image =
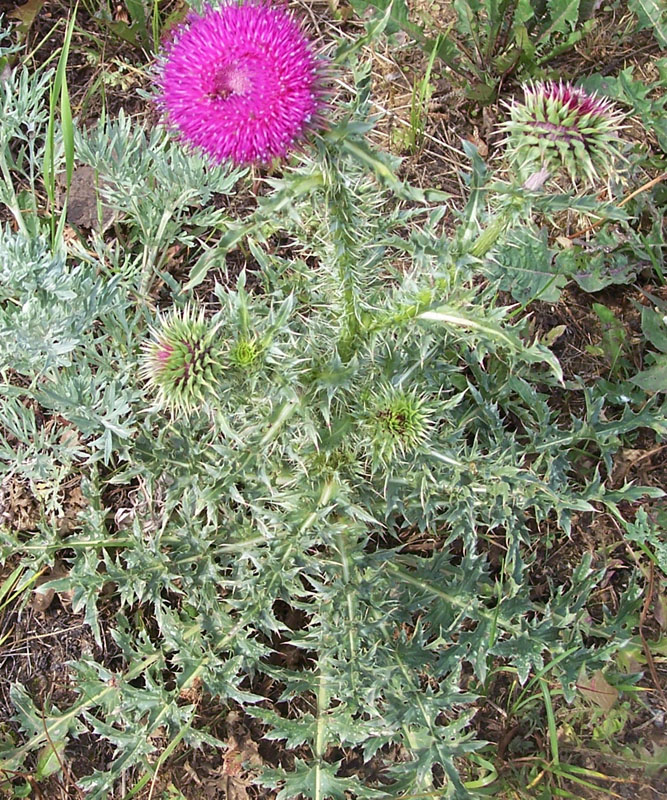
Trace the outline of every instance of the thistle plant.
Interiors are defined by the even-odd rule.
[[[283,9],[243,2],[191,17],[168,47],[161,80],[166,114],[182,139],[220,164],[211,168],[158,128],[147,137],[126,117],[80,133],[76,154],[99,172],[107,202],[124,218],[122,240],[98,236],[89,248],[63,241],[68,252],[52,254],[45,236],[29,245],[21,231],[0,231],[1,474],[38,483],[76,477],[87,507],[65,533],[41,520],[29,532],[0,527],[0,553],[34,577],[60,559],[67,567],[41,589],[66,592],[101,647],[85,651],[67,674],[76,691],[41,706],[16,682],[8,692],[18,711],[0,755],[0,773],[19,776],[47,752],[54,772],[64,767],[70,740],[83,736],[108,744],[114,760],[77,781],[88,800],[106,800],[126,790],[137,796],[175,749],[201,746],[229,753],[228,709],[256,719],[247,729],[281,743],[287,754],[253,776],[255,785],[276,788],[278,798],[427,797],[467,800],[496,779],[487,759],[477,759],[472,719],[500,670],[533,696],[536,683],[558,686],[567,704],[576,699],[580,671],[601,669],[626,642],[641,600],[631,580],[614,617],[599,597],[605,574],[585,555],[555,588],[532,594],[528,576],[536,558],[536,540],[569,536],[574,516],[634,505],[651,491],[635,485],[606,487],[602,481],[628,432],[665,429],[653,396],[618,411],[591,386],[565,383],[558,360],[511,307],[498,306],[498,280],[479,281],[479,262],[511,244],[527,261],[532,252],[520,237],[508,237],[514,216],[488,225],[487,209],[495,203],[482,159],[472,160],[468,202],[450,239],[441,225],[451,206],[393,178],[405,206],[368,169],[385,178],[392,163],[363,144],[349,133],[367,129],[368,82],[360,79],[343,127],[271,178],[257,208],[238,219],[211,203],[213,193],[231,194],[244,175],[227,164],[288,153],[313,122],[318,98],[314,58]],[[299,114],[234,130],[226,115],[252,113],[246,79],[306,76],[291,107]],[[145,284],[157,273],[173,303],[190,302],[158,316],[145,343]],[[185,287],[164,266],[175,244],[196,264]],[[211,263],[220,271],[203,312],[193,291]],[[582,471],[576,456],[599,451],[608,469]],[[234,247],[248,265],[238,274],[225,268],[225,255]],[[15,373],[17,331],[34,346]],[[564,414],[560,398],[574,390],[581,417]],[[248,46],[248,62],[224,59],[241,40]],[[403,548],[413,534],[429,536],[431,548]],[[523,204],[525,192],[508,187],[510,203]],[[115,643],[111,662],[105,661],[107,632]],[[28,122],[43,136],[36,105]],[[117,495],[123,495],[123,525],[117,524]],[[250,269],[262,279],[246,291]],[[267,69],[277,53],[282,72]],[[286,651],[306,654],[298,665]],[[13,101],[0,82],[0,99]]]
[[[500,127],[506,132],[507,155],[513,168],[517,170],[522,181],[532,181],[535,175],[543,176],[545,170],[553,174],[565,172],[575,186],[583,184],[593,185],[602,178],[612,175],[621,158],[621,142],[617,134],[622,127],[623,115],[611,102],[562,81],[561,82],[533,83],[524,86],[524,102],[512,101],[508,106],[511,118]]]
[[[160,60],[158,79],[160,93],[158,101],[167,122],[184,142],[203,152],[215,162],[231,161],[236,164],[267,162],[286,155],[312,129],[319,125],[323,106],[322,63],[300,25],[285,8],[260,0],[245,0],[239,4],[227,2],[217,8],[206,7],[201,17],[193,11],[165,48]]]
[[[219,385],[221,374],[221,355],[216,328],[205,319],[203,311],[195,312],[190,305],[181,310],[175,310],[161,318],[157,326],[151,329],[152,340],[143,344],[144,356],[140,373],[155,393],[158,405],[175,412],[191,413],[207,403],[214,395]]]

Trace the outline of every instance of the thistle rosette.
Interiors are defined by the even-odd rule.
[[[372,457],[376,465],[385,465],[418,449],[426,440],[433,430],[431,411],[424,397],[419,395],[414,390],[408,391],[388,385],[379,391],[368,405],[365,414],[365,427],[367,431]]]
[[[521,180],[526,180],[545,169],[552,173],[566,172],[573,184],[587,183],[593,186],[601,177],[613,174],[615,165],[621,160],[619,132],[624,116],[611,102],[572,85],[562,82],[532,83],[524,86],[524,102],[514,101],[508,104],[511,118],[500,127],[509,134],[506,140],[508,156],[513,167],[517,169]]]
[[[143,361],[140,374],[149,384],[156,394],[157,405],[174,413],[181,412],[189,414],[211,402],[218,392],[222,366],[221,354],[217,342],[217,328],[205,319],[203,311],[195,313],[189,305],[182,310],[174,310],[160,319],[158,326],[151,328],[151,341],[143,344]]]
[[[201,16],[192,11],[163,50],[158,69],[159,105],[167,122],[182,140],[205,154],[215,163],[231,162],[237,165],[265,162],[284,156],[321,123],[324,104],[323,64],[299,24],[284,7],[271,4],[268,0],[243,0],[239,3],[228,2],[216,8],[207,6]]]

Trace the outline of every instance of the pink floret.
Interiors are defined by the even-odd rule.
[[[155,353],[155,359],[160,367],[164,367],[169,359],[173,353],[173,348],[171,345],[164,343],[166,344],[160,344],[158,348]]]
[[[610,110],[610,103],[594,95],[588,94],[585,90],[568,83],[550,81],[543,84],[538,84],[532,87],[528,91],[535,95],[541,94],[547,101],[555,101],[560,105],[566,106],[572,111],[578,111],[582,116],[589,114],[596,116],[605,116]]]
[[[238,164],[267,161],[284,156],[308,131],[318,119],[322,105],[321,79],[318,60],[300,26],[284,9],[259,0],[247,0],[239,5],[225,4],[218,8],[208,8],[202,16],[192,13],[165,49],[158,82],[161,90],[159,102],[169,125],[175,129],[182,140],[201,150],[217,163],[228,161]]]

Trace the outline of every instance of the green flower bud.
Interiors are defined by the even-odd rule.
[[[261,346],[255,339],[239,338],[232,346],[229,355],[230,360],[233,365],[244,371],[250,372],[258,366],[261,356]]]
[[[220,354],[215,342],[216,330],[204,317],[203,310],[196,314],[189,305],[181,311],[176,310],[160,318],[158,326],[151,329],[152,340],[143,344],[143,362],[140,373],[156,393],[158,405],[175,412],[192,413],[213,398],[217,389],[221,372]]]
[[[387,463],[395,459],[397,454],[405,455],[419,447],[429,436],[433,426],[430,416],[430,410],[427,406],[424,398],[417,395],[415,391],[406,391],[390,386],[385,386],[369,405],[366,412],[366,423],[373,457],[375,461]]]

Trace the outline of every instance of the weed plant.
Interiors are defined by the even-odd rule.
[[[457,0],[453,5],[454,19],[446,25],[443,21],[435,24],[440,33],[432,40],[429,26],[421,25],[418,13],[410,13],[410,5],[403,0],[351,0],[351,5],[359,14],[375,8],[380,16],[386,17],[386,33],[405,32],[428,53],[435,52],[452,81],[460,85],[469,99],[483,106],[494,102],[499,84],[515,71],[523,76],[543,77],[550,61],[573,48],[596,24],[591,18],[593,5],[586,0],[527,0],[517,3],[506,0]]]
[[[430,20],[430,24],[405,0],[351,0],[350,4],[359,15],[375,10],[372,26],[379,20],[388,35],[401,31],[428,54],[435,53],[451,83],[458,84],[470,100],[482,106],[490,105],[495,101],[499,87],[512,74],[524,80],[551,77],[551,62],[570,51],[595,30],[597,5],[589,0],[523,0],[519,3],[508,0],[456,0],[452,5],[452,18]],[[638,27],[651,29],[661,48],[667,47],[667,13],[659,0],[630,0],[628,8],[636,18]],[[439,33],[433,37],[433,27]]]
[[[40,214],[35,176],[42,174],[51,123],[54,170],[65,166],[62,130],[44,112],[53,73],[16,70],[0,84],[2,197],[14,218],[0,232],[1,467],[4,481],[25,483],[39,504],[40,518],[30,531],[0,528],[1,559],[22,559],[24,585],[59,558],[68,569],[39,588],[68,594],[100,642],[102,625],[109,627],[118,652],[113,667],[87,654],[71,665],[75,695],[67,706],[38,705],[28,686],[11,686],[17,726],[2,744],[3,791],[20,791],[26,769],[40,779],[61,771],[67,745],[86,732],[111,745],[113,760],[78,781],[89,800],[115,797],[122,779],[133,797],[159,772],[158,736],[176,746],[225,748],[202,721],[207,703],[242,711],[262,724],[265,739],[280,742],[289,756],[254,776],[258,785],[277,789],[279,798],[494,797],[495,766],[480,754],[485,734],[474,735],[475,704],[501,671],[525,693],[538,691],[553,721],[552,691],[572,703],[580,675],[601,670],[630,641],[642,598],[636,580],[626,582],[616,613],[590,601],[606,574],[587,554],[562,584],[549,583],[544,598],[531,599],[528,580],[538,538],[548,544],[571,533],[573,515],[611,511],[626,523],[619,504],[661,494],[632,484],[611,490],[605,480],[623,438],[643,428],[666,433],[661,395],[636,386],[638,399],[620,408],[577,378],[564,383],[560,365],[546,343],[531,336],[528,319],[499,302],[500,278],[479,276],[511,247],[520,260],[542,241],[529,235],[532,218],[572,207],[619,219],[628,212],[592,197],[531,192],[491,175],[470,146],[467,205],[454,209],[440,193],[419,190],[395,178],[395,160],[372,151],[363,136],[370,127],[369,69],[350,56],[357,93],[323,136],[264,183],[254,208],[238,216],[233,201],[248,188],[248,171],[206,165],[155,127],[149,134],[122,115],[74,136],[76,161],[95,170],[98,201],[115,211],[114,231],[82,240]],[[175,319],[214,345],[216,372],[199,393],[184,393],[175,403],[146,360],[163,333],[172,344],[182,332]],[[71,531],[59,527],[71,479],[79,480],[86,507]],[[657,535],[646,515],[632,526],[633,539],[653,558]],[[580,470],[578,455],[589,448],[600,454],[597,469]],[[562,780],[555,723],[550,725],[555,781]],[[555,397],[578,397],[583,412],[569,415]],[[456,232],[444,238],[441,223],[445,213],[457,217]],[[174,266],[176,250],[190,271],[185,277]],[[280,657],[288,647],[301,656],[290,661]],[[431,542],[431,547],[405,547],[412,540]],[[347,769],[351,757],[368,768]]]

